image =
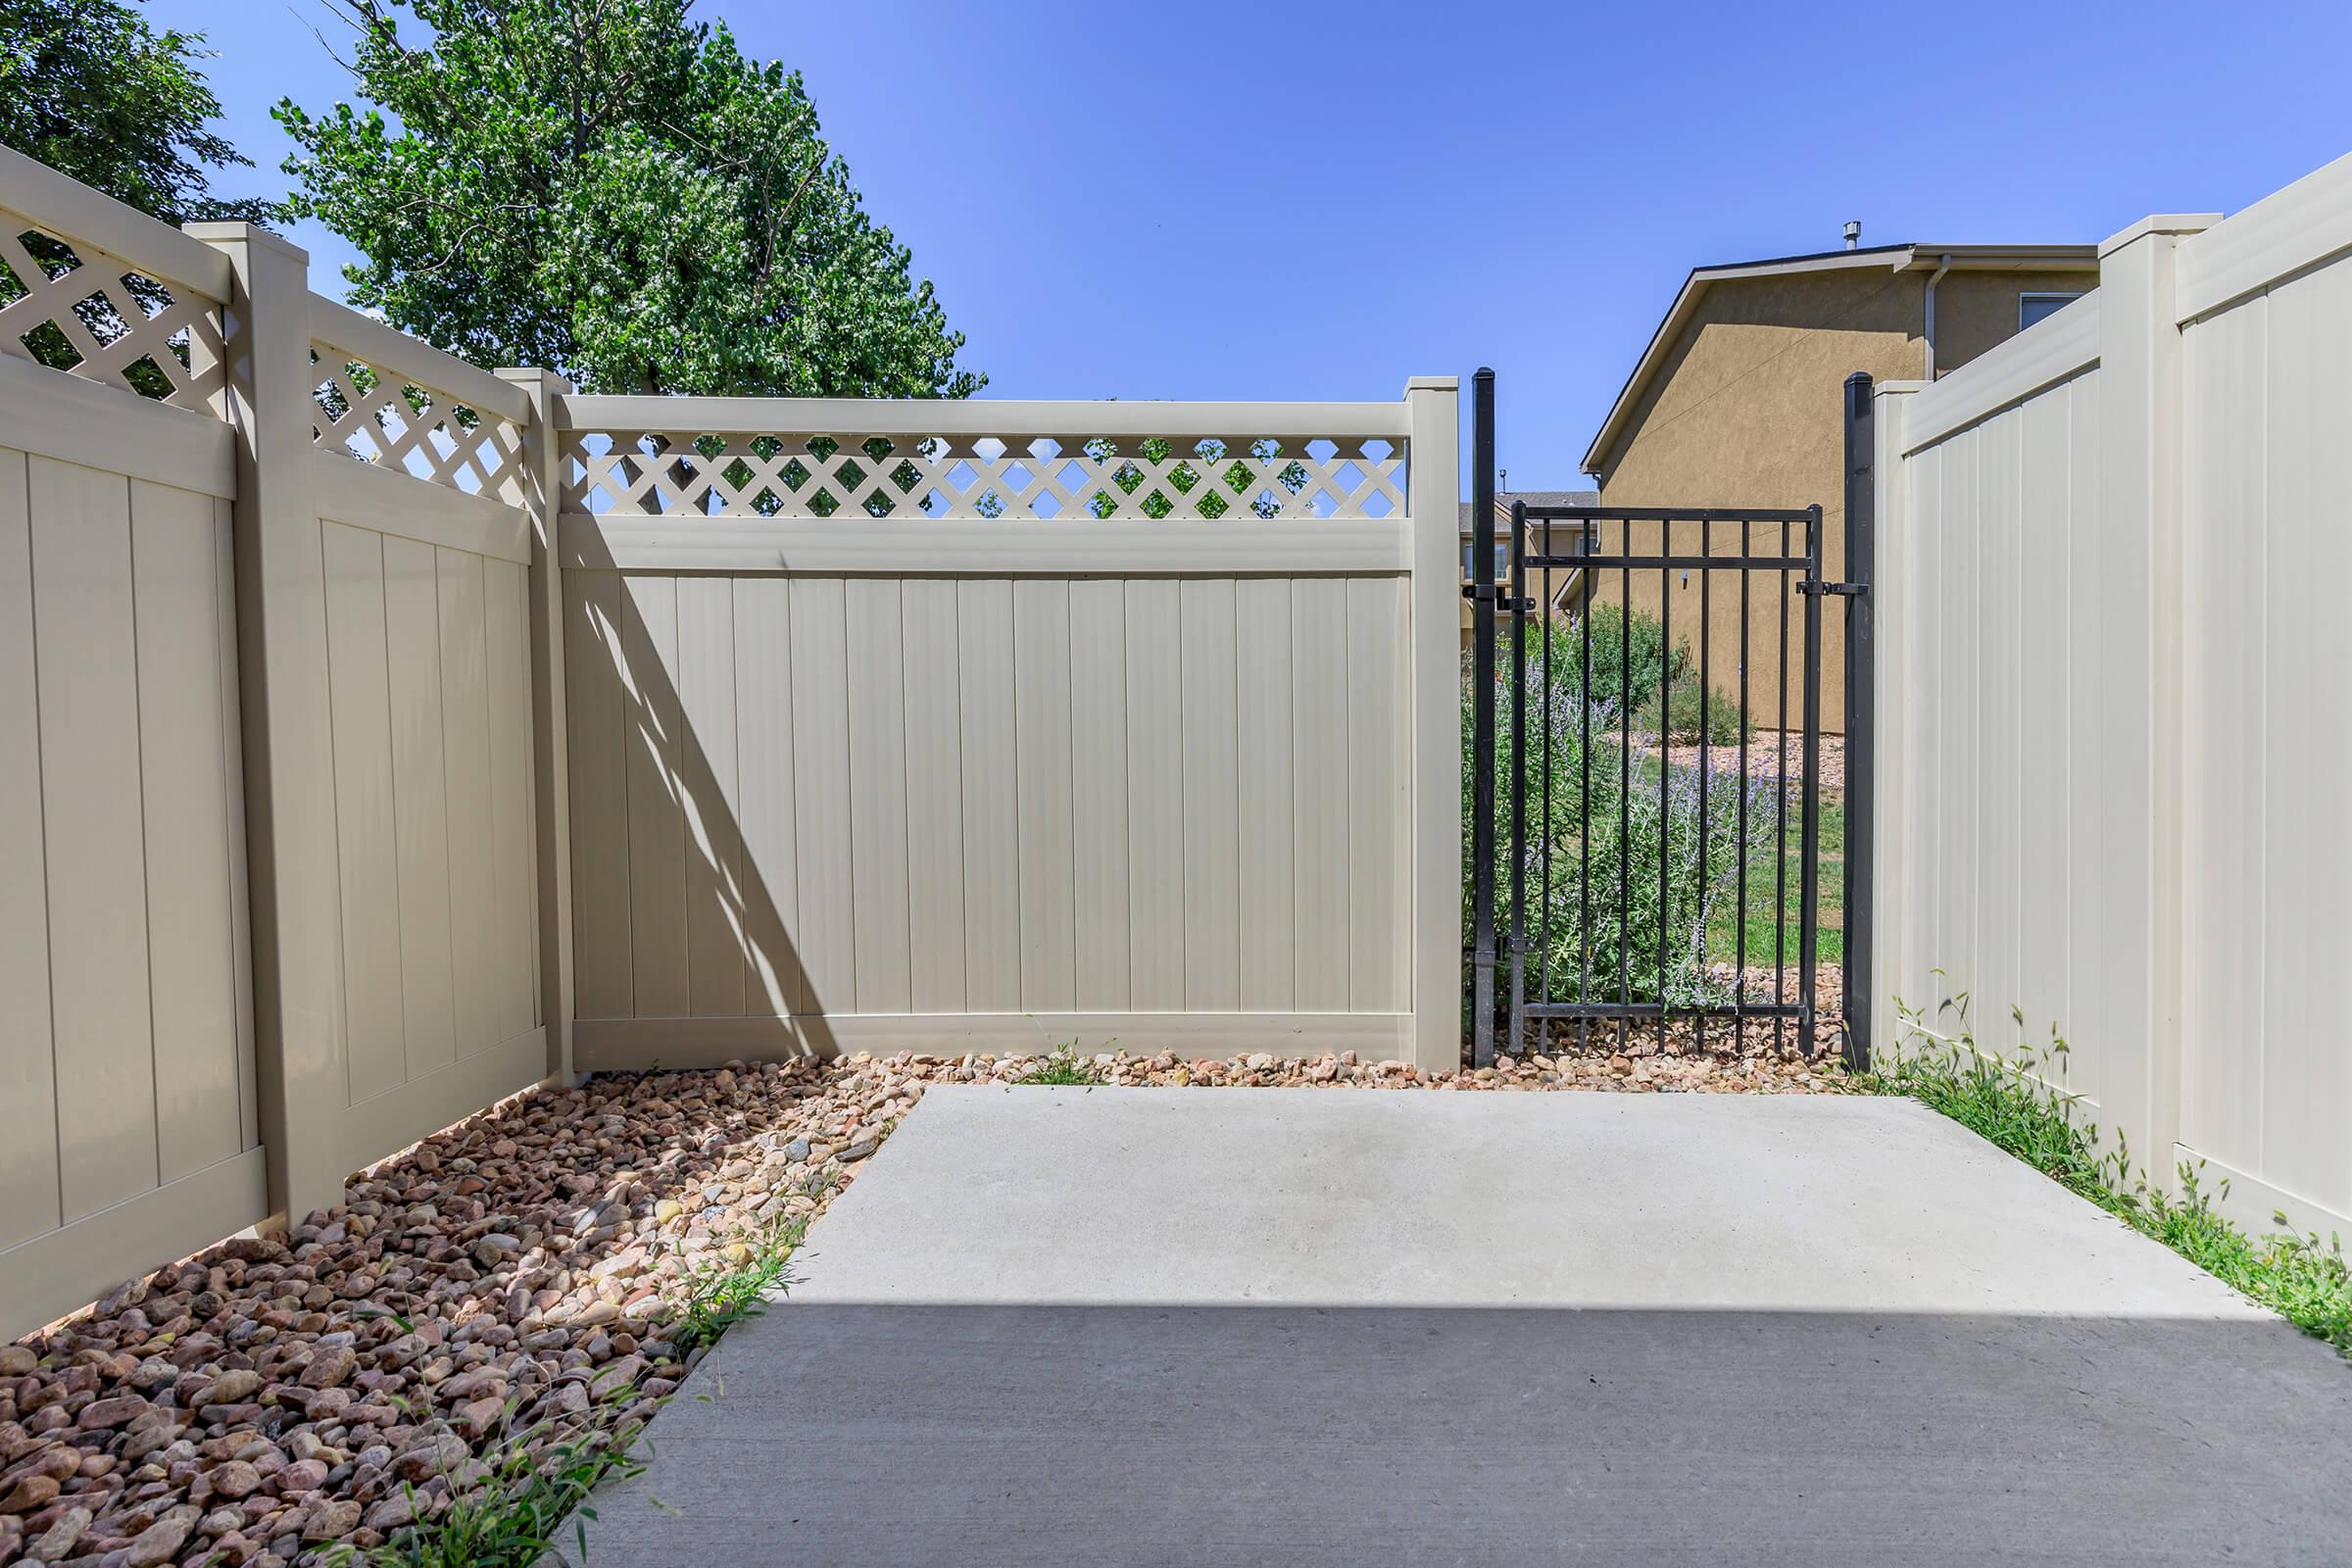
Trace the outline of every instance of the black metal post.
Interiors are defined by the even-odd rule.
[[[1810,508],[1806,528],[1808,542],[1803,612],[1803,797],[1800,823],[1799,863],[1802,869],[1799,906],[1798,1049],[1809,1057],[1815,1046],[1820,782],[1819,758],[1821,688],[1820,656],[1824,541],[1823,511],[1818,505]]]
[[[1472,1059],[1475,1066],[1491,1066],[1494,1053],[1495,912],[1494,908],[1495,591],[1494,564],[1494,371],[1483,367],[1473,375],[1472,540],[1470,567],[1473,630],[1472,844],[1473,899]]]
[[[1875,575],[1875,421],[1873,378],[1857,371],[1845,381],[1845,578],[1859,590],[1845,596],[1844,750],[1845,764],[1841,1006],[1844,1063],[1849,1070],[1867,1070],[1872,1054],[1875,813],[1875,632],[1873,599]]]
[[[1509,955],[1508,1025],[1502,1050],[1515,1054],[1523,1051],[1524,960],[1530,925],[1526,915],[1527,834],[1526,827],[1526,788],[1527,689],[1526,668],[1527,611],[1524,541],[1528,524],[1524,503],[1513,503],[1511,517],[1508,628],[1512,641],[1510,666],[1513,701],[1513,731],[1510,749],[1510,806],[1512,824],[1507,923],[1501,938]]]

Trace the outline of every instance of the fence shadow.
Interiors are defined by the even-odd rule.
[[[617,824],[590,824],[599,841],[583,841],[580,812],[573,811],[575,931],[580,883],[576,869],[587,856],[618,856],[628,872],[628,907],[619,917],[626,925],[665,941],[681,959],[675,1007],[650,1013],[633,984],[630,1017],[657,1031],[662,1017],[728,1020],[724,1048],[665,1053],[656,1044],[619,1050],[592,1045],[577,1065],[589,1070],[650,1066],[658,1059],[676,1066],[717,1065],[720,1060],[833,1055],[839,1047],[796,940],[797,889],[773,890],[751,849],[710,743],[696,731],[658,634],[599,540],[597,558],[565,570],[566,664],[598,660],[584,680],[573,670],[569,685],[575,702],[582,690],[618,695],[624,754],[622,812]],[[706,1010],[693,1001],[695,937],[720,932],[740,970],[743,1004],[741,1010]],[[673,929],[638,907],[637,865],[662,863],[669,852],[641,838],[675,836],[679,848],[677,919]],[[610,574],[612,594],[585,601],[585,618],[574,605],[598,573]],[[665,642],[674,650],[686,611],[682,604]],[[670,584],[705,580],[665,571],[648,574]],[[644,973],[634,939],[629,946],[633,982]],[[584,618],[596,634],[585,641],[578,634]],[[790,792],[790,779],[764,786]]]

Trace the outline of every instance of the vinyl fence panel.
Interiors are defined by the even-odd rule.
[[[2337,976],[2352,940],[2352,834],[2341,808],[2352,739],[2337,715],[2352,639],[2338,603],[2352,561],[2352,159],[2345,159],[2234,217],[2150,218],[2107,243],[2100,289],[1933,386],[1883,386],[1878,462],[1888,634],[1882,645],[1887,791],[1880,862],[1881,1039],[1895,1039],[1892,998],[1925,1009],[1931,1028],[1954,1034],[1962,995],[1981,1048],[2046,1049],[2054,1026],[2070,1047],[2041,1070],[2159,1183],[2185,1165],[2243,1221],[2325,1232],[2352,1228],[2352,1047],[2340,1025]]]
[[[1418,903],[1433,876],[1450,891],[1457,861],[1416,865],[1419,812],[1459,828],[1450,752],[1443,797],[1416,783],[1414,728],[1440,704],[1450,747],[1458,699],[1453,656],[1417,660],[1418,639],[1452,634],[1452,532],[1446,534],[1443,616],[1417,574],[1416,538],[1440,508],[1414,497],[1418,440],[1450,465],[1450,430],[1427,436],[1407,405],[924,405],[566,397],[562,404],[569,466],[562,519],[569,627],[606,628],[569,646],[576,940],[628,977],[580,987],[580,1065],[684,1064],[793,1051],[1102,1048],[1362,1053],[1450,1062],[1458,1046],[1458,1001],[1443,1000],[1443,1038],[1427,1038],[1415,1006],[1454,958],[1416,973]],[[802,979],[744,993],[677,981],[680,933],[737,933],[716,961]],[[693,889],[731,888],[725,919],[704,921]],[[732,688],[683,702],[728,669]],[[681,801],[703,826],[679,834]]]

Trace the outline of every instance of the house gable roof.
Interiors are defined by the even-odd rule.
[[[1634,410],[1706,292],[1715,285],[1751,278],[1852,270],[1917,270],[1936,269],[1948,262],[1953,270],[2079,270],[2095,273],[2099,266],[2097,245],[1944,245],[1905,243],[1701,267],[1690,271],[1620,391],[1582,461],[1586,472],[1597,473],[1629,430]]]

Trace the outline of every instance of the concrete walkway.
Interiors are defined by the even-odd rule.
[[[1278,1091],[935,1089],[810,1236],[790,1300],[732,1333],[655,1423],[653,1468],[599,1496],[589,1561],[664,1568],[749,1563],[1637,1562],[1775,1564],[2352,1562],[2352,1366],[1952,1124],[1900,1101]]]

